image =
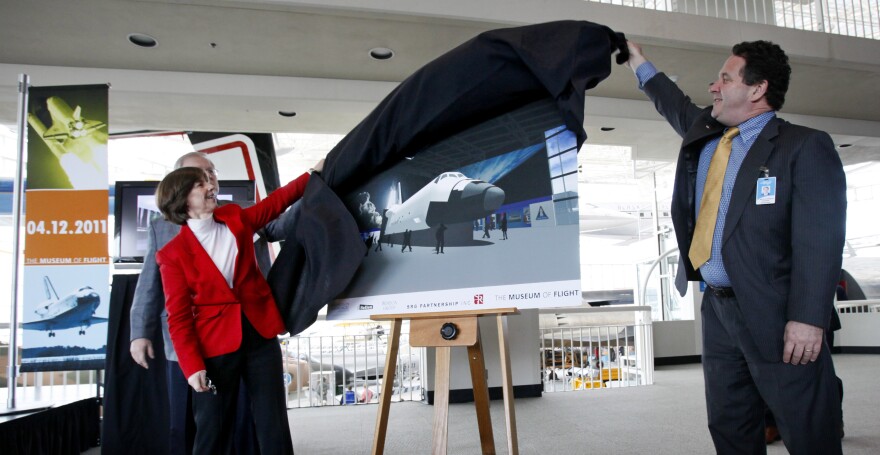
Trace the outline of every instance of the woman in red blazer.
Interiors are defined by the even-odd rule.
[[[193,408],[196,425],[195,454],[231,453],[232,448],[235,408],[239,384],[244,383],[251,398],[257,437],[261,453],[293,454],[284,390],[281,352],[276,336],[286,331],[268,285],[257,267],[253,247],[253,233],[281,214],[303,194],[309,175],[305,173],[246,210],[231,203],[218,208],[215,189],[204,171],[198,168],[180,168],[168,174],[157,187],[156,202],[166,219],[182,226],[179,234],[157,253],[166,301],[170,335],[185,377],[196,392],[193,396]]]

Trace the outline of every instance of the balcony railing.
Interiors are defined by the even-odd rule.
[[[872,39],[880,39],[880,2],[876,0],[585,0],[592,2],[711,17],[797,29]]]
[[[384,371],[387,343],[386,336],[377,334],[363,335],[348,335],[297,337],[282,340],[282,346],[289,408],[378,403]],[[408,341],[408,333],[402,333],[392,394],[392,401],[418,401],[423,399],[421,383],[424,348],[412,348]]]

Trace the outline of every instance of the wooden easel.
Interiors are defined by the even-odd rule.
[[[510,454],[518,455],[518,451],[509,350],[507,338],[507,315],[520,313],[515,307],[483,310],[406,314],[394,314],[374,315],[370,319],[380,321],[391,320],[391,335],[387,348],[384,376],[380,394],[379,409],[372,449],[372,455],[383,455],[400,336],[401,324],[404,319],[410,319],[410,344],[415,347],[436,347],[436,359],[432,455],[443,455],[447,454],[449,387],[451,346],[467,346],[482,453],[495,455],[495,449],[489,407],[488,387],[485,374],[485,365],[477,317],[495,314],[497,320],[502,377],[503,395],[507,429],[507,442]],[[453,324],[458,332],[454,338],[445,337],[440,334],[445,324]]]

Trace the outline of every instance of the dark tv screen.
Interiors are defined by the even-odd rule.
[[[163,218],[156,205],[154,196],[158,181],[117,181],[115,185],[114,204],[114,210],[115,220],[114,231],[118,249],[115,262],[123,262],[142,263],[147,247],[147,234],[151,222]],[[255,183],[251,180],[221,180],[218,199],[233,201],[237,203],[255,203]]]

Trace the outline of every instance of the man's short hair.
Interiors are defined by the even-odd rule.
[[[743,42],[733,46],[732,54],[744,58],[746,62],[741,75],[745,84],[751,86],[766,80],[768,84],[766,95],[767,102],[773,109],[778,111],[782,108],[789,85],[791,70],[787,56],[780,46],[771,42],[760,40],[751,42]]]
[[[156,204],[166,220],[175,224],[184,225],[189,217],[188,212],[187,199],[189,194],[195,185],[199,182],[206,182],[207,178],[204,169],[193,167],[183,167],[170,172],[159,184],[156,191]]]
[[[206,154],[202,152],[198,152],[194,151],[195,152],[190,152],[183,155],[178,158],[174,164],[174,169],[179,169],[183,167],[183,163],[188,159],[192,157],[198,157],[203,158],[209,161],[211,161]]]

